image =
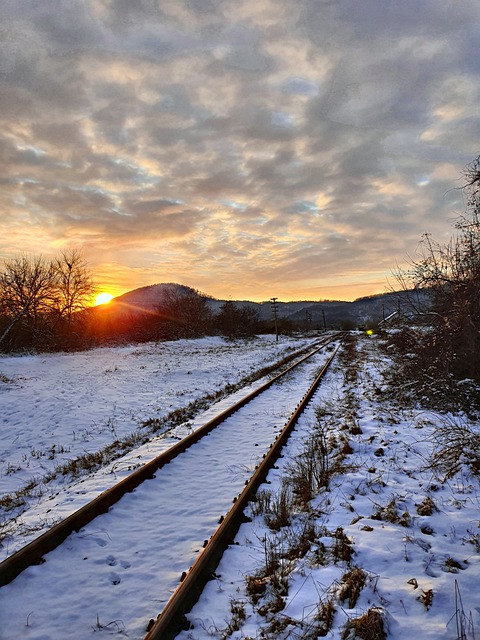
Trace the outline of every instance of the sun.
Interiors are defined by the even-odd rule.
[[[114,297],[110,294],[106,292],[103,292],[98,294],[95,298],[95,306],[106,304],[110,302],[113,298]]]

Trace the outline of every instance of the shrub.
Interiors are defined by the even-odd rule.
[[[467,466],[473,474],[478,475],[480,471],[480,432],[462,419],[448,416],[443,418],[440,424],[436,426],[433,433],[434,451],[431,460],[430,467],[444,474],[446,478],[450,478],[456,474],[463,465]]]

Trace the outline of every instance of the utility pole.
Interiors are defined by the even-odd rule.
[[[322,309],[323,320],[324,330],[326,331],[327,328],[326,323],[326,318],[324,309]]]
[[[270,299],[272,311],[274,319],[275,332],[276,338],[276,342],[278,342],[278,337],[277,316],[277,302],[278,298],[277,297],[273,297]]]

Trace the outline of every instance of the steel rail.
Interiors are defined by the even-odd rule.
[[[215,571],[226,548],[232,543],[237,532],[245,517],[244,512],[248,503],[254,496],[260,484],[264,482],[270,469],[278,458],[282,449],[289,437],[300,415],[305,409],[326,373],[339,348],[338,346],[326,363],[268,451],[241,493],[236,499],[220,525],[212,536],[204,549],[173,594],[147,634],[143,640],[172,640],[182,630],[189,629],[188,622],[185,616],[198,600],[206,584],[213,576]]]
[[[178,456],[210,432],[238,410],[266,390],[286,374],[329,344],[338,339],[338,334],[317,347],[312,351],[290,366],[222,412],[164,452],[134,471],[125,478],[64,519],[53,526],[37,538],[10,556],[0,563],[0,587],[8,584],[27,568],[32,565],[41,564],[45,561],[43,556],[56,548],[71,534],[78,531],[99,515],[106,512],[127,493],[131,492],[145,481],[154,477],[155,472]]]

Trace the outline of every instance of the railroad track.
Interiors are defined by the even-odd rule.
[[[277,438],[249,481],[216,531],[195,563],[190,569],[143,640],[171,640],[183,629],[188,628],[188,623],[185,616],[197,601],[206,583],[211,579],[224,551],[233,540],[244,518],[244,512],[248,503],[254,496],[260,484],[264,482],[270,469],[278,458],[282,449],[301,414],[307,406],[334,358],[339,347],[337,347],[317,376]]]
[[[0,586],[7,585],[20,575],[27,567],[44,562],[44,556],[57,547],[71,534],[82,530],[98,516],[109,511],[122,497],[133,492],[148,479],[155,478],[160,470],[204,438],[242,409],[251,403],[274,385],[288,378],[288,374],[299,367],[331,342],[338,339],[338,335],[320,344],[306,356],[244,398],[164,453],[134,472],[128,477],[64,520],[53,527],[47,532],[0,564]],[[257,468],[236,500],[234,507],[227,515],[221,525],[206,546],[178,589],[167,603],[161,615],[147,636],[149,640],[172,637],[178,628],[184,614],[194,603],[204,584],[212,574],[212,566],[217,563],[223,551],[240,521],[242,512],[248,500],[268,471],[268,466],[277,455],[301,411],[316,387],[332,358],[330,358],[294,413],[273,444],[264,455],[264,461]],[[155,508],[160,508],[157,501]]]

